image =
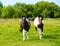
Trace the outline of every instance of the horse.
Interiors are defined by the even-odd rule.
[[[37,16],[34,20],[34,24],[35,28],[37,31],[36,37],[38,35],[40,40],[41,38],[42,40],[43,32],[43,28],[44,22],[43,18],[40,14],[38,15]]]
[[[28,32],[30,28],[30,23],[28,19],[24,16],[23,15],[20,23],[20,26],[21,30],[20,30],[23,34],[23,40],[27,39],[25,38],[29,39],[28,34]]]

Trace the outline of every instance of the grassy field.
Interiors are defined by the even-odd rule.
[[[44,29],[44,35],[42,39],[40,41],[39,39],[36,35],[36,31],[34,27],[32,20],[31,23],[31,27],[29,33],[29,38],[31,39],[24,41],[22,39],[22,34],[19,30],[19,21],[21,20],[17,19],[10,19],[4,20],[0,20],[0,46],[60,46],[60,19],[50,19],[46,18],[45,20]]]

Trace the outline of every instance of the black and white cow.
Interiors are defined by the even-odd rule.
[[[30,23],[28,19],[24,16],[22,16],[22,21],[21,19],[20,26],[21,30],[20,30],[23,34],[23,40],[27,39],[25,38],[29,39],[28,34],[28,32],[30,28]]]
[[[39,39],[41,39],[43,34],[43,27],[44,21],[42,16],[41,15],[40,13],[38,16],[37,14],[37,16],[34,20],[34,25],[37,31],[37,34],[35,34],[39,36]]]

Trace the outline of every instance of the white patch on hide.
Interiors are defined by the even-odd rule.
[[[23,42],[25,39],[25,30],[23,28]]]
[[[37,28],[38,23],[39,25],[38,17],[36,17],[34,21],[34,24]],[[42,20],[43,25],[44,24],[44,20]],[[41,19],[41,18],[40,17],[40,19]]]

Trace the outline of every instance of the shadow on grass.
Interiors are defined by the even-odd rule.
[[[30,36],[30,39],[27,41],[38,41],[50,40],[56,40],[54,39],[60,40],[60,34],[46,34],[42,36],[44,37],[40,40],[39,37],[34,35],[35,36]]]
[[[60,39],[60,34],[46,34],[42,37],[45,39]]]

